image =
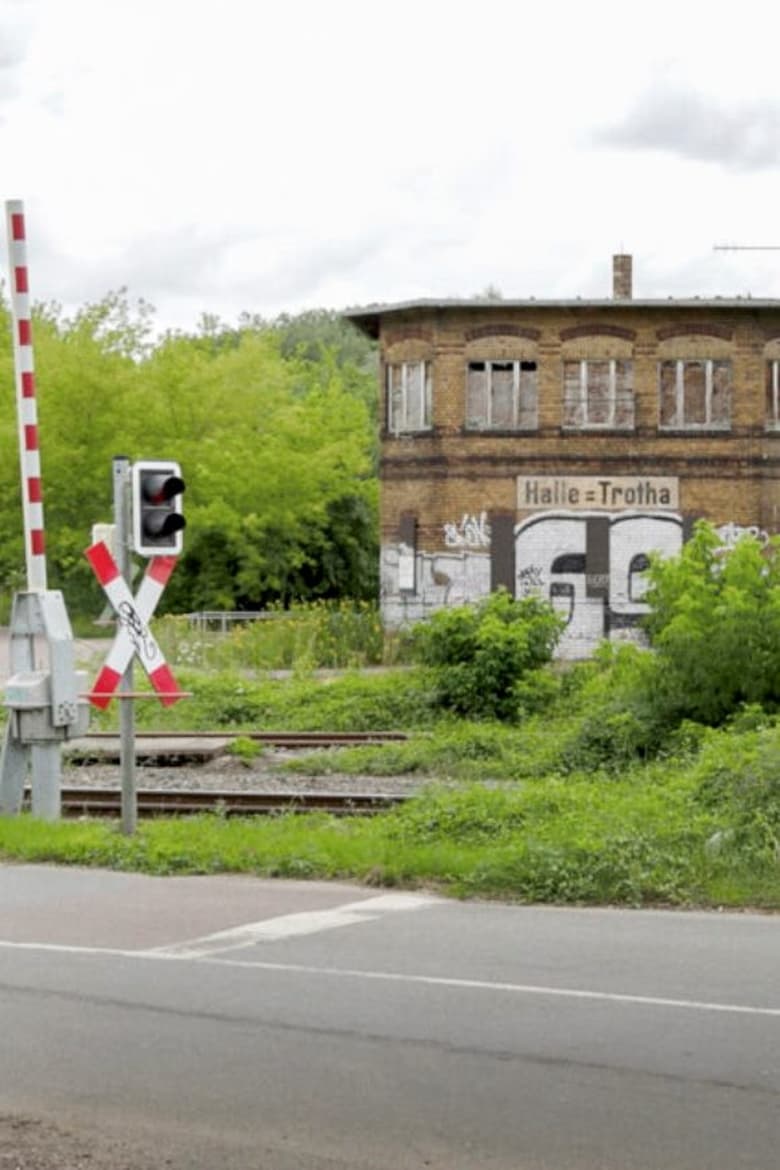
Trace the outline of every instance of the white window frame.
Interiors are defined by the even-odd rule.
[[[633,407],[634,403],[633,380],[631,393],[632,403],[632,420],[630,424],[623,423],[618,424],[616,420],[617,412],[617,362],[634,365],[632,358],[591,358],[579,360],[579,398],[578,402],[582,415],[582,421],[578,423],[565,423],[566,430],[633,430],[635,425]],[[609,408],[607,421],[594,421],[588,418],[588,364],[603,364],[609,362]],[[572,364],[576,359],[564,360],[564,365]],[[564,397],[564,412],[570,404]]]
[[[711,431],[727,431],[731,429],[731,404],[729,400],[729,416],[727,422],[715,422],[712,418],[712,406],[714,367],[716,363],[726,363],[732,366],[729,358],[681,358],[679,359],[665,359],[659,363],[658,372],[659,400],[659,430]],[[705,421],[701,422],[686,421],[684,417],[685,395],[685,366],[695,364],[704,366],[705,376]],[[660,417],[661,369],[670,361],[676,361],[675,382],[675,422],[663,423]]]
[[[533,364],[535,368],[533,372],[538,375],[538,364],[535,359],[528,358],[516,359],[475,359],[467,361],[466,372],[467,383],[466,390],[468,411],[469,386],[468,385],[469,373],[472,366],[481,364],[485,366],[486,380],[486,406],[484,423],[473,422],[466,413],[465,429],[477,431],[519,429],[520,423],[520,377],[523,364]],[[512,406],[512,418],[510,424],[496,425],[493,421],[493,367],[513,366]],[[535,396],[533,413],[534,417],[533,423],[521,429],[536,430],[538,425],[538,380],[535,389]]]
[[[393,434],[413,433],[432,429],[432,364],[430,360],[423,359],[419,361],[409,361],[386,363],[386,380],[387,430]],[[420,425],[410,425],[409,421],[408,388],[410,373],[413,369],[418,371],[422,381],[422,405],[423,417]],[[401,397],[400,418],[394,416],[393,408],[392,387],[393,371],[401,369]]]

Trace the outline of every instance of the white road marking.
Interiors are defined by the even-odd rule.
[[[310,976],[387,982],[400,985],[440,987],[455,990],[471,990],[527,996],[534,996],[629,1005],[780,1019],[780,1007],[727,1003],[598,991],[594,990],[422,975],[398,972],[310,966],[303,964],[216,958],[212,956],[197,957],[165,950],[134,950],[7,941],[0,940],[0,950],[22,950],[92,956],[120,957],[128,959],[163,962],[194,962],[209,966],[250,969]]]
[[[386,913],[419,909],[440,901],[434,897],[410,893],[382,895],[348,903],[327,910],[302,912],[279,916],[227,929],[196,939],[153,948],[153,953],[177,957],[202,958],[249,947],[263,942],[278,941],[374,920]]]

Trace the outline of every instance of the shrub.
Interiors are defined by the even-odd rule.
[[[567,685],[568,700],[577,713],[576,725],[560,754],[560,765],[567,771],[591,771],[601,768],[616,771],[639,759],[648,759],[668,746],[670,733],[676,725],[676,717],[671,709],[658,659],[653,653],[630,644],[618,645],[603,643],[586,669],[580,669]]]
[[[517,718],[522,698],[527,705],[527,696],[519,693],[518,686],[529,673],[548,663],[563,628],[563,622],[549,605],[533,597],[515,601],[503,588],[477,604],[439,610],[428,621],[417,626],[413,634],[413,647],[418,660],[433,671],[436,704],[465,716],[509,720]]]
[[[762,726],[740,732],[726,731],[710,732],[694,771],[697,797],[702,806],[716,811],[723,819],[724,827],[734,847],[764,860],[774,861],[780,858],[780,728],[770,720]],[[749,712],[743,722],[751,721]]]
[[[776,538],[764,544],[751,535],[744,535],[732,549],[724,550],[721,539],[709,523],[698,524],[694,536],[677,557],[665,560],[653,559],[649,573],[650,585],[646,598],[652,610],[646,624],[660,663],[659,678],[663,680],[668,704],[678,720],[685,718],[718,726],[744,703],[773,708],[780,702],[780,542]]]

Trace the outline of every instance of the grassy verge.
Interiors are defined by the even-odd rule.
[[[614,781],[584,776],[530,781],[491,788],[474,784],[452,789],[433,786],[402,808],[372,818],[347,820],[318,815],[232,820],[216,816],[148,822],[129,840],[115,826],[92,822],[45,824],[26,817],[0,819],[0,855],[9,859],[103,866],[158,874],[235,872],[271,876],[353,879],[375,885],[432,886],[460,896],[491,896],[532,902],[754,906],[780,908],[780,867],[770,853],[739,842],[718,812],[700,807],[695,779],[690,771],[667,780],[654,774]]]
[[[780,908],[780,730],[775,719],[752,711],[720,731],[689,727],[653,759],[629,758],[623,738],[605,736],[591,697],[568,684],[539,712],[512,726],[435,717],[424,677],[413,670],[375,677],[352,675],[320,683],[302,675],[282,682],[250,681],[232,676],[187,680],[198,697],[163,717],[155,707],[155,727],[245,727],[409,729],[408,742],[310,755],[303,765],[307,772],[415,772],[431,785],[407,805],[374,818],[346,820],[321,815],[229,820],[217,816],[148,822],[129,840],[112,824],[89,822],[45,824],[28,817],[0,818],[0,858],[101,866],[162,874],[237,872],[271,876],[351,879],[375,885],[430,886],[460,896],[496,897],[535,902],[646,905],[652,904]]]

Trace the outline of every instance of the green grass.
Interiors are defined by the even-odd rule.
[[[168,616],[155,621],[155,634],[168,659],[195,668],[216,671],[234,670],[251,671],[328,668],[345,669],[396,663],[404,652],[405,638],[383,630],[377,604],[350,601],[332,602],[319,601],[270,611],[267,618],[233,623],[224,633],[217,628],[198,627],[183,617]]]
[[[452,718],[440,719],[411,735],[407,741],[308,753],[304,758],[293,759],[285,765],[286,770],[303,772],[308,775],[325,775],[336,773],[382,776],[413,774],[432,780],[452,780],[462,782],[515,781],[559,774],[562,767],[562,759],[570,735],[575,733],[576,725],[563,714],[552,729],[549,716],[532,716],[518,727],[490,722],[483,723]]]
[[[89,822],[46,824],[28,817],[0,818],[0,858],[91,865],[161,874],[236,872],[272,876],[348,879],[383,886],[431,887],[460,896],[496,897],[531,902],[780,908],[780,728],[775,718],[751,709],[720,730],[683,727],[653,760],[629,754],[624,740],[592,732],[599,719],[589,671],[551,691],[547,709],[513,725],[435,717],[424,673],[405,670],[370,676],[351,674],[323,681],[301,673],[284,681],[190,674],[181,680],[197,697],[164,714],[152,703],[141,707],[148,726],[182,728],[407,729],[407,742],[309,754],[301,766],[308,772],[413,773],[430,785],[402,807],[371,818],[338,819],[318,814],[235,820],[214,816],[143,823],[135,836],[126,839],[113,824]],[[235,749],[241,758],[252,756],[255,745],[243,738]]]
[[[8,859],[89,865],[159,874],[249,873],[266,876],[351,879],[373,885],[431,887],[460,896],[498,897],[527,902],[646,905],[753,906],[780,909],[780,867],[774,858],[733,842],[726,849],[712,850],[708,844],[728,823],[714,811],[700,806],[695,772],[690,768],[667,779],[662,774],[642,774],[606,782],[602,777],[576,776],[489,787],[477,784],[452,789],[433,786],[399,809],[370,818],[340,819],[320,814],[237,820],[214,816],[145,822],[133,838],[122,837],[116,826],[92,822],[47,824],[28,817],[0,818],[0,855]]]
[[[249,678],[234,673],[206,674],[184,668],[175,671],[181,689],[193,695],[166,709],[153,700],[138,702],[135,714],[139,728],[190,730],[212,730],[220,727],[241,730],[388,730],[432,725],[436,718],[427,700],[428,687],[420,672],[402,670],[363,675],[355,671],[331,678],[317,679],[310,673],[298,673],[287,679]],[[93,726],[108,729],[119,726],[116,702],[104,713],[93,715]],[[138,688],[144,687],[146,680],[138,679]]]

